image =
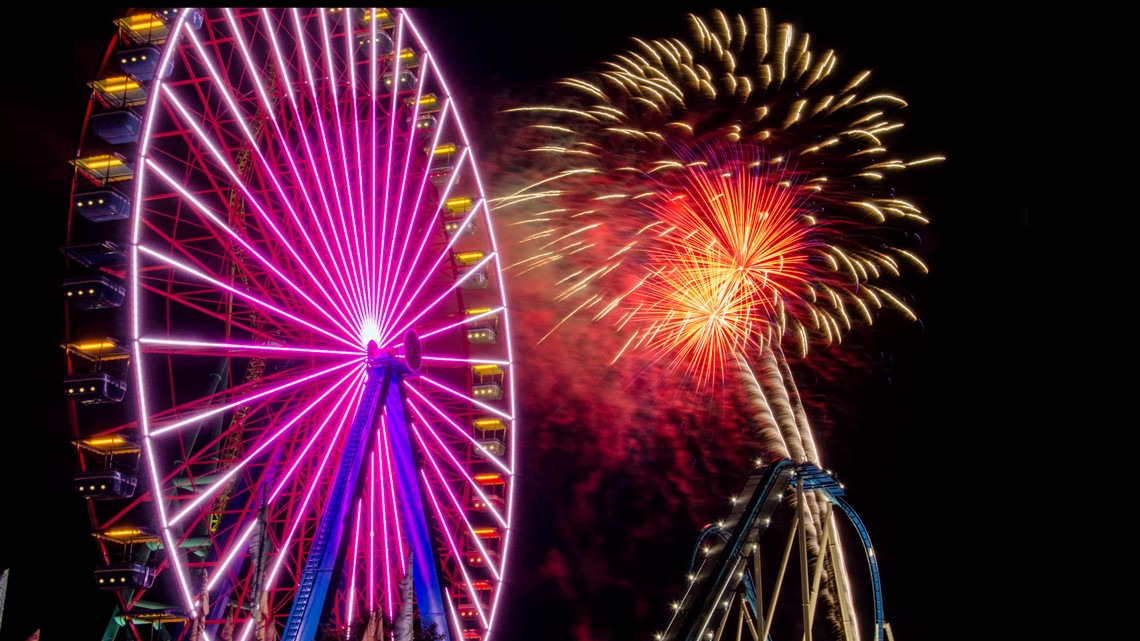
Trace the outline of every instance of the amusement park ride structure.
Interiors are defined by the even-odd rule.
[[[120,19],[95,80],[76,157],[66,247],[65,385],[79,465],[74,487],[86,500],[97,551],[96,584],[117,598],[103,639],[276,638],[309,641],[327,630],[344,631],[365,617],[395,619],[403,609],[402,575],[412,573],[418,618],[448,639],[493,639],[508,557],[515,475],[514,369],[499,257],[476,163],[454,100],[434,55],[402,9],[210,8],[133,11]]]
[[[878,566],[866,527],[846,499],[843,485],[828,472],[814,465],[782,459],[756,468],[723,520],[705,527],[697,542],[683,595],[672,604],[673,614],[664,632],[655,635],[656,641],[696,641],[728,639],[756,641],[783,638],[825,638],[893,640],[889,624],[885,621]],[[835,511],[841,512],[852,526],[865,557],[868,572],[858,591],[848,581]],[[818,521],[823,531],[816,553],[812,553],[806,536],[813,518],[807,507],[807,494],[822,498],[827,507]],[[800,591],[781,597],[784,584],[798,579]],[[830,590],[834,595],[825,607],[821,595]],[[860,601],[868,622],[852,606]],[[820,589],[826,575],[833,581],[830,588]],[[792,562],[792,551],[798,549],[798,563]]]
[[[121,18],[95,80],[76,157],[66,244],[66,394],[79,467],[73,485],[86,502],[96,549],[95,585],[116,595],[103,640],[204,639],[311,641],[325,630],[344,632],[366,615],[393,618],[402,609],[401,577],[411,571],[418,614],[445,639],[483,641],[496,638],[512,525],[517,427],[509,317],[493,226],[466,133],[436,60],[404,9],[208,9],[137,10]],[[877,566],[866,530],[831,475],[810,464],[780,460],[757,469],[724,521],[705,528],[685,591],[660,639],[691,641],[736,639],[822,638],[821,625],[855,640],[864,617],[875,641],[891,637],[883,613]],[[846,584],[834,507],[852,523],[870,570],[865,591]],[[819,554],[807,546],[804,495],[824,498]],[[794,617],[780,599],[787,576],[802,584]],[[798,539],[798,563],[789,563]]]

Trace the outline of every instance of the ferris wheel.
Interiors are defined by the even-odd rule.
[[[322,630],[344,631],[368,618],[396,619],[411,598],[420,619],[448,639],[490,639],[502,597],[512,519],[516,426],[508,308],[491,219],[468,138],[437,58],[406,9],[210,8],[135,12],[121,18],[96,80],[76,158],[67,244],[66,392],[81,466],[74,483],[87,502],[99,553],[94,581],[117,598],[108,638],[314,639]]]

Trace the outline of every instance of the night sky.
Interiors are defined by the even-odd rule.
[[[792,22],[812,34],[815,49],[835,48],[846,71],[870,68],[877,86],[908,99],[904,134],[893,136],[891,149],[945,155],[948,161],[909,172],[899,188],[931,218],[918,251],[932,268],[910,291],[920,323],[886,322],[858,345],[867,362],[836,382],[823,447],[870,532],[879,556],[887,617],[898,641],[956,639],[974,631],[979,611],[995,600],[1008,546],[991,486],[1014,461],[1000,457],[1024,416],[1027,397],[1028,197],[1028,37],[1016,16],[935,9],[919,4],[900,10],[768,4],[774,22]],[[22,641],[39,627],[44,641],[85,641],[101,637],[112,603],[89,579],[95,555],[83,502],[70,490],[74,459],[59,382],[63,374],[63,304],[60,294],[70,171],[91,80],[123,8],[69,9],[59,25],[27,6],[16,19],[25,39],[5,39],[11,77],[2,96],[9,255],[8,342],[15,350],[6,361],[10,410],[0,451],[0,569],[12,569],[0,641]],[[555,416],[526,416],[517,495],[518,534],[499,639],[643,640],[667,620],[665,602],[641,602],[679,587],[701,517],[716,496],[693,502],[674,522],[625,522],[630,511],[646,515],[675,482],[657,468],[611,470],[603,433],[568,433]],[[688,36],[686,19],[680,10],[564,5],[529,9],[417,9],[412,15],[428,41],[441,43],[440,62],[468,123],[489,122],[503,97],[579,73],[628,48],[630,37]],[[582,510],[582,478],[551,471],[560,456],[573,456],[565,470],[605,469],[595,480],[593,509]],[[492,146],[511,144],[511,132],[475,127],[477,157],[493,157]],[[711,493],[739,484],[735,477],[706,479]],[[606,495],[617,479],[625,486],[621,499]],[[522,346],[521,363],[542,361]],[[559,385],[536,375],[536,385]],[[604,558],[574,558],[601,551]]]

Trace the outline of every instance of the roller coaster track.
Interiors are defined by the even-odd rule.
[[[840,597],[829,602],[832,635],[846,641],[860,641],[859,624],[852,606],[856,601],[868,604],[872,626],[869,638],[875,641],[894,641],[889,625],[885,622],[878,566],[867,530],[846,499],[844,488],[831,474],[814,465],[783,459],[760,468],[750,477],[726,518],[705,528],[697,543],[684,595],[672,604],[673,613],[666,629],[654,637],[659,641],[719,641],[723,639],[766,641],[787,636],[808,641],[819,635],[820,585],[825,569]],[[849,598],[852,589],[839,548],[834,512],[837,508],[851,523],[867,559],[869,589],[857,599]],[[801,585],[799,607],[791,607],[779,597],[786,577],[797,578]],[[811,553],[806,540],[807,522],[814,518],[820,535],[817,555]],[[807,492],[823,499],[824,513],[815,517],[805,508]],[[792,612],[803,616],[799,620],[774,627],[775,619]],[[790,564],[791,553],[798,541],[799,564]],[[779,563],[761,563],[761,559],[779,559]],[[780,545],[779,534],[787,536]],[[769,575],[761,574],[762,565]]]

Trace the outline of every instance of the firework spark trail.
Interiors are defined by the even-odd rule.
[[[743,381],[743,385],[748,395],[752,412],[752,417],[761,440],[772,450],[768,455],[775,459],[791,458],[779,426],[774,417],[765,396],[764,391],[751,365],[743,355],[739,353],[734,354]]]
[[[789,25],[770,25],[765,9],[748,16],[715,13],[707,20],[691,15],[692,39],[635,40],[635,48],[613,58],[598,71],[562,81],[558,105],[529,105],[508,110],[531,144],[527,171],[531,184],[495,201],[496,212],[511,217],[529,232],[521,245],[532,257],[513,262],[522,270],[546,273],[559,289],[546,295],[570,312],[551,324],[568,331],[588,323],[610,323],[617,331],[624,371],[643,372],[660,365],[670,374],[687,374],[695,385],[693,405],[702,406],[702,396],[736,383],[752,402],[749,413],[766,455],[821,464],[815,437],[784,349],[811,368],[809,356],[841,343],[847,334],[872,323],[886,310],[917,318],[893,286],[908,270],[927,271],[921,260],[905,245],[926,219],[916,205],[897,197],[889,179],[907,168],[942,158],[903,159],[887,149],[887,139],[903,128],[896,116],[906,101],[870,87],[868,71],[841,78],[835,51],[813,52],[809,37]],[[811,550],[817,555],[823,515],[820,503],[808,498]]]

